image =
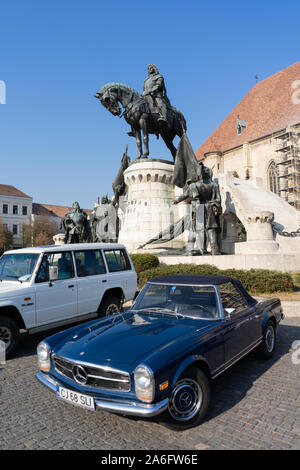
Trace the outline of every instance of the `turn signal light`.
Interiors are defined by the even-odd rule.
[[[160,388],[161,391],[165,390],[167,387],[168,389],[169,383],[168,381],[163,382],[165,383],[160,384],[159,388]]]

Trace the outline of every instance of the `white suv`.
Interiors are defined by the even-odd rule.
[[[122,302],[133,299],[137,291],[137,277],[133,264],[125,247],[119,244],[103,243],[83,243],[81,244],[57,245],[27,248],[5,252],[0,260],[0,340],[5,343],[7,354],[11,353],[17,344],[21,329],[32,333],[95,317],[108,315],[119,312]]]

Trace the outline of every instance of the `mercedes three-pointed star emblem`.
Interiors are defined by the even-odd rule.
[[[82,385],[85,385],[87,382],[87,375],[83,367],[79,365],[75,365],[74,367],[73,365],[72,371],[74,379],[76,382]]]

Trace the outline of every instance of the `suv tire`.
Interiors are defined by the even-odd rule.
[[[115,296],[109,294],[109,295],[105,296],[105,297],[101,303],[99,310],[99,316],[103,317],[104,316],[109,316],[111,315],[120,313],[121,309],[121,299]]]
[[[18,343],[19,339],[19,330],[17,325],[14,320],[11,319],[5,316],[0,316],[0,340],[4,342],[5,343],[6,351],[6,355],[8,355],[12,353],[15,349]]]

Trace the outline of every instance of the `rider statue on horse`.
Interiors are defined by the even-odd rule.
[[[149,134],[154,134],[158,137],[160,135],[169,149],[175,161],[176,148],[173,144],[173,140],[176,135],[181,138],[186,130],[186,122],[183,114],[171,105],[167,95],[163,77],[153,63],[148,66],[148,76],[145,81],[142,95],[127,85],[120,83],[109,83],[103,86],[95,96],[113,115],[123,117],[131,127],[131,131],[127,134],[136,138],[139,154],[138,158],[147,158],[149,154]]]
[[[145,98],[154,114],[158,112],[159,116],[158,121],[164,131],[167,127],[167,113],[168,109],[171,105],[169,100],[167,96],[166,89],[164,81],[164,77],[160,74],[157,67],[153,64],[148,64],[148,76],[144,82],[144,87],[142,96]]]

